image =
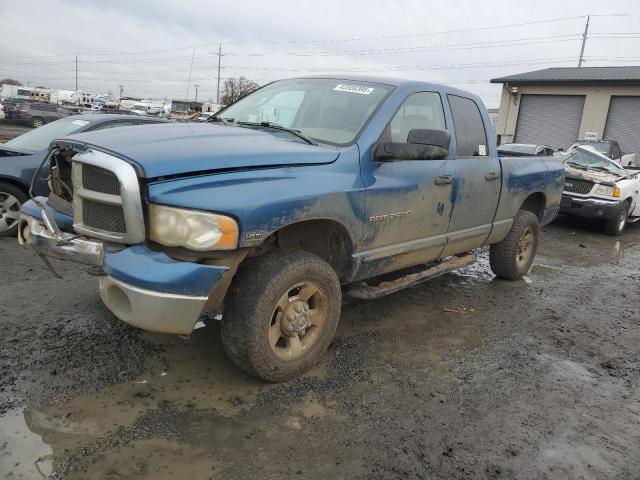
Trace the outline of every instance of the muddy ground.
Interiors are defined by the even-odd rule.
[[[326,478],[330,479],[461,478],[640,479],[640,227],[633,227],[621,237],[604,236],[596,226],[563,219],[544,229],[539,255],[528,278],[512,283],[493,278],[484,251],[476,265],[377,301],[346,302],[337,336],[320,365],[302,379],[271,386],[244,374],[223,355],[217,325],[199,329],[189,338],[141,333],[117,320],[100,304],[95,279],[77,265],[55,263],[65,279],[53,280],[38,259],[9,238],[0,241],[0,478],[136,479]]]

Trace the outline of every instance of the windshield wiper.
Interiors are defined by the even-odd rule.
[[[274,130],[283,131],[291,134],[301,139],[309,144],[314,145],[319,145],[315,141],[304,135],[299,131],[285,127],[276,123],[270,122],[238,122],[237,125],[241,126],[256,127],[260,127],[269,128]]]
[[[587,168],[594,170],[601,171],[602,171],[610,173],[614,173],[614,171],[607,168],[608,167],[596,166],[591,166]]]
[[[583,170],[587,170],[587,167],[581,164],[574,162],[570,161],[566,161],[565,163],[572,166],[576,167]]]

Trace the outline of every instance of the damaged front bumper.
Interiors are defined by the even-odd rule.
[[[143,244],[114,248],[102,242],[61,231],[57,227],[57,223],[64,224],[69,219],[58,212],[48,211],[48,215],[43,215],[42,211],[32,200],[22,207],[18,241],[40,255],[85,264],[96,268],[100,275],[99,289],[102,301],[110,311],[123,321],[145,330],[186,335],[191,333],[211,294],[229,268],[222,265],[205,265],[197,263],[175,261],[162,252],[154,251]],[[46,206],[46,199],[38,198],[39,202]]]
[[[619,200],[609,200],[593,197],[581,197],[565,194],[562,196],[560,212],[562,214],[595,219],[609,220],[617,216],[624,203]]]

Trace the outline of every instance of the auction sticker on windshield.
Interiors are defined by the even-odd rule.
[[[374,88],[357,85],[343,84],[338,84],[332,89],[335,91],[340,91],[344,92],[362,94],[367,95],[371,94],[374,90]]]

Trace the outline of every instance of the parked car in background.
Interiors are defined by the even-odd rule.
[[[100,267],[100,296],[107,307],[119,318],[142,329],[190,335],[203,309],[224,310],[221,329],[224,349],[242,369],[270,381],[281,381],[300,375],[319,360],[332,339],[340,317],[342,292],[359,299],[378,298],[474,262],[472,250],[490,244],[489,264],[493,272],[504,279],[518,280],[530,270],[537,249],[540,226],[552,221],[558,213],[564,180],[564,165],[554,156],[498,157],[490,119],[478,96],[442,85],[397,79],[326,77],[276,81],[247,95],[204,123],[180,123],[81,134],[52,141],[52,193],[23,205],[18,240],[41,254]]]
[[[70,110],[53,104],[45,103],[38,103],[34,102],[10,99],[4,103],[6,120],[31,126],[37,128],[54,121],[72,114]]]
[[[556,152],[551,147],[544,145],[527,144],[511,143],[503,144],[497,147],[498,152],[500,155],[521,156],[536,156],[534,155],[543,156],[552,155]]]
[[[208,121],[211,117],[215,115],[215,113],[211,112],[203,112],[195,119],[200,122],[204,122]]]
[[[149,118],[140,118],[130,115],[109,115],[93,113],[80,115],[70,116],[50,123],[40,128],[28,132],[0,145],[0,236],[12,236],[16,234],[20,206],[28,199],[29,186],[36,170],[46,157],[49,144],[54,138],[82,132],[101,130],[117,127],[157,123],[165,120]],[[37,177],[34,186],[34,195],[47,195],[49,190],[46,179],[47,175],[47,167],[43,165],[42,176]]]
[[[143,116],[147,114],[147,107],[144,105],[136,104],[131,108],[131,112],[138,115],[142,115]]]
[[[576,146],[562,156],[565,163],[566,178],[560,213],[580,217],[602,220],[605,233],[612,235],[620,235],[625,230],[627,223],[634,222],[640,219],[640,182],[638,171],[626,169],[596,149],[595,145],[586,145]]]
[[[0,120],[4,120],[5,118],[5,113],[3,104],[0,104]]]

